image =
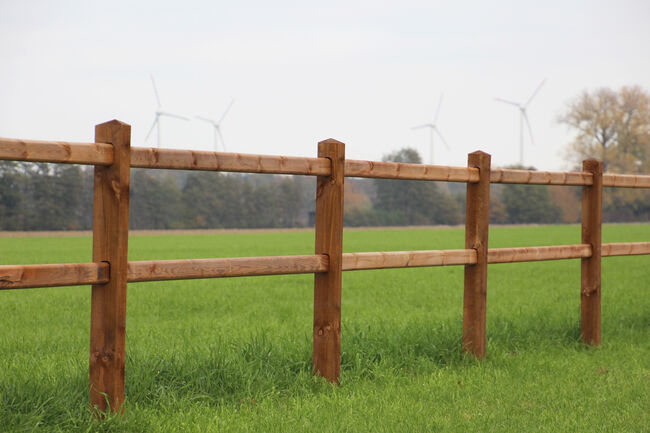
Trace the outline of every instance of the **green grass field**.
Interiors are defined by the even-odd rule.
[[[463,356],[460,349],[463,281],[463,267],[449,267],[347,272],[343,274],[342,379],[340,388],[317,382],[311,376],[311,349],[313,282],[312,275],[241,278],[130,284],[127,303],[126,414],[97,424],[88,408],[89,287],[31,289],[0,292],[0,431],[263,432],[281,431],[356,432],[492,431],[505,432],[650,432],[650,260],[648,256],[605,258],[603,262],[603,346],[588,349],[579,342],[580,260],[516,264],[490,265],[488,289],[488,356],[482,362]],[[301,254],[313,254],[313,233],[298,233],[144,236],[130,237],[130,260]],[[345,252],[463,248],[463,229],[352,231],[344,235]],[[71,238],[0,238],[0,264],[90,262],[91,239]],[[580,243],[579,226],[491,228],[490,247],[499,247]],[[603,242],[650,241],[650,225],[615,225],[603,227]]]

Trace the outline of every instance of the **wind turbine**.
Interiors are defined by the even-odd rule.
[[[212,125],[214,129],[214,151],[217,152],[218,150],[218,141],[220,140],[222,144],[223,151],[225,152],[226,149],[224,140],[220,130],[220,127],[224,119],[232,106],[234,102],[233,98],[219,119],[215,120],[207,118],[200,116],[193,116],[198,119],[206,122]]]
[[[432,123],[424,124],[416,126],[410,129],[429,128],[430,154],[430,164],[433,164],[434,160],[434,134],[437,134],[447,149],[450,150],[448,145],[440,132],[436,122],[439,116],[440,111],[443,98],[443,94],[441,94],[436,112]]]
[[[521,166],[524,166],[524,155],[523,157],[524,149],[524,123],[525,121],[528,130],[532,145],[534,145],[534,141],[533,137],[532,130],[526,111],[533,99],[537,94],[540,90],[546,81],[546,77],[538,86],[532,94],[524,104],[517,102],[507,100],[500,98],[493,98],[497,101],[512,105],[518,108],[520,113],[520,160],[519,162]]]
[[[183,116],[168,112],[162,110],[161,104],[159,96],[153,75],[150,75],[153,87],[157,102],[157,109],[155,112],[155,116],[154,121],[148,133],[145,138],[145,143],[155,128],[157,129],[157,146],[159,149],[161,144],[160,123],[160,117],[165,116],[185,120],[189,120],[188,118]]]

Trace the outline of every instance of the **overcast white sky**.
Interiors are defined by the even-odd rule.
[[[466,165],[466,153],[479,149],[493,154],[493,167],[516,163],[519,158],[519,114],[515,108],[493,101],[493,97],[525,101],[544,77],[548,80],[528,109],[536,145],[526,139],[525,162],[544,170],[566,168],[562,153],[572,134],[555,120],[567,103],[584,89],[638,84],[650,91],[650,0],[524,2],[520,1],[293,1],[62,1],[0,0],[0,137],[93,141],[93,124],[116,118],[132,125],[132,146],[155,146],[155,132],[146,143],[144,139],[154,119],[156,102],[148,74],[154,74],[164,109],[189,116],[219,117],[232,97],[236,100],[222,127],[228,151],[315,157],[317,141],[331,137],[345,142],[347,158],[376,159],[395,149],[411,145],[428,160],[428,132],[410,128],[432,120],[440,94],[445,93],[438,126],[452,149],[436,146],[436,164]],[[212,129],[207,123],[162,118],[162,146],[170,148],[212,149]]]

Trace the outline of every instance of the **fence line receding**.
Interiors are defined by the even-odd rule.
[[[601,244],[602,187],[650,188],[650,175],[603,174],[601,161],[586,159],[581,172],[548,172],[490,168],[490,155],[480,151],[469,154],[467,167],[456,167],[345,159],[344,144],[332,139],[319,143],[317,158],[130,147],[130,126],[115,120],[96,126],[95,143],[27,140],[0,138],[0,160],[95,165],[93,236],[93,262],[37,265],[0,265],[0,290],[59,286],[92,285],[91,305],[90,402],[103,410],[120,411],[124,400],[124,374],[127,282],[134,282],[290,274],[314,273],[314,329],[313,372],[337,384],[340,375],[341,307],[341,271],[464,265],[465,271],[463,321],[463,351],[478,357],[485,357],[485,325],[488,264],[574,259],[581,259],[581,336],[586,343],[596,345],[601,341],[601,257],[650,254],[650,242]],[[134,167],[145,168],[302,175],[317,176],[315,255],[171,260],[127,261],[130,170]],[[342,253],[343,177],[354,177],[459,182],[467,183],[465,249],[442,250]],[[582,240],[581,244],[512,248],[488,248],[489,216],[489,187],[491,183],[502,183],[582,186]]]

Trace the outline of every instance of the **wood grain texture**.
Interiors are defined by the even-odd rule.
[[[109,166],[113,161],[113,149],[110,144],[102,143],[79,143],[56,141],[19,140],[19,139],[0,138],[0,160],[8,160],[38,162],[63,163]]]
[[[601,251],[602,257],[611,256],[645,255],[650,254],[650,242],[630,242],[628,243],[614,243],[602,244]]]
[[[579,172],[554,172],[526,170],[504,169],[491,169],[490,182],[493,183],[533,184],[550,185],[591,185],[593,181],[591,173]]]
[[[176,260],[138,261],[128,263],[128,282],[135,282],[228,277],[297,274],[326,272],[328,268],[328,257],[324,255],[298,255],[294,256],[284,256],[206,259]]]
[[[603,177],[603,162],[595,159],[588,159],[583,162],[583,170],[593,174],[593,184],[582,188],[582,243],[591,245],[592,253],[590,257],[581,259],[581,335],[584,342],[591,345],[600,345],[601,341],[601,265],[602,243],[602,199]]]
[[[208,278],[316,273],[325,272],[329,269],[329,260],[327,255],[296,255],[284,256],[202,259],[137,261],[128,262],[127,282],[139,282]],[[30,265],[0,265],[0,290],[100,284],[109,282],[109,263],[77,263]],[[476,264],[477,258],[475,249],[460,250],[434,250],[346,253],[342,253],[342,271]],[[488,249],[488,264],[587,258],[591,256],[591,245],[571,245],[506,248]],[[637,255],[650,255],[650,242],[601,244],[602,257]]]
[[[538,247],[497,248],[488,250],[488,264],[509,263],[536,261],[543,261],[582,258],[587,258],[591,256],[591,245],[579,245],[542,246]]]
[[[6,265],[0,266],[0,290],[28,288],[66,286],[85,285],[105,283],[108,281],[109,273],[109,267],[107,263],[67,263],[65,264],[16,265]]]
[[[635,175],[615,174],[611,174],[603,174],[603,186],[608,187],[640,188],[650,188],[650,175]]]
[[[311,175],[330,175],[330,161],[324,158],[291,157],[281,156],[214,152],[170,149],[142,148],[133,148],[131,154],[131,166],[142,168],[176,169],[233,172]]]
[[[90,340],[90,403],[104,411],[121,412],[124,399],[124,374],[126,318],[127,260],[129,213],[130,154],[130,126],[115,120],[96,126],[96,142],[111,143],[114,149],[114,163],[107,167],[96,166],[94,176],[93,254],[93,262],[107,262],[110,267],[110,278],[107,283],[92,285]]]
[[[465,250],[435,250],[413,251],[372,252],[350,253],[344,253],[342,256],[343,262],[342,271],[398,268],[461,265],[476,263],[476,251],[472,249]]]
[[[350,177],[400,179],[437,181],[460,182],[478,182],[478,170],[470,167],[457,167],[404,163],[351,160],[345,160],[345,176]]]
[[[313,339],[313,373],[322,377],[333,383],[338,383],[340,374],[341,308],[343,217],[345,147],[343,143],[330,139],[318,143],[318,157],[331,160],[331,176],[317,176],[315,236],[315,253],[319,255],[323,254],[329,256],[329,268],[327,272],[314,274],[314,316]]]
[[[479,169],[479,183],[467,183],[465,245],[465,249],[475,249],[477,260],[475,264],[466,265],[464,275],[463,333],[463,351],[480,358],[485,356],[486,342],[486,310],[489,216],[491,155],[479,151],[468,154],[468,167],[473,167]]]

